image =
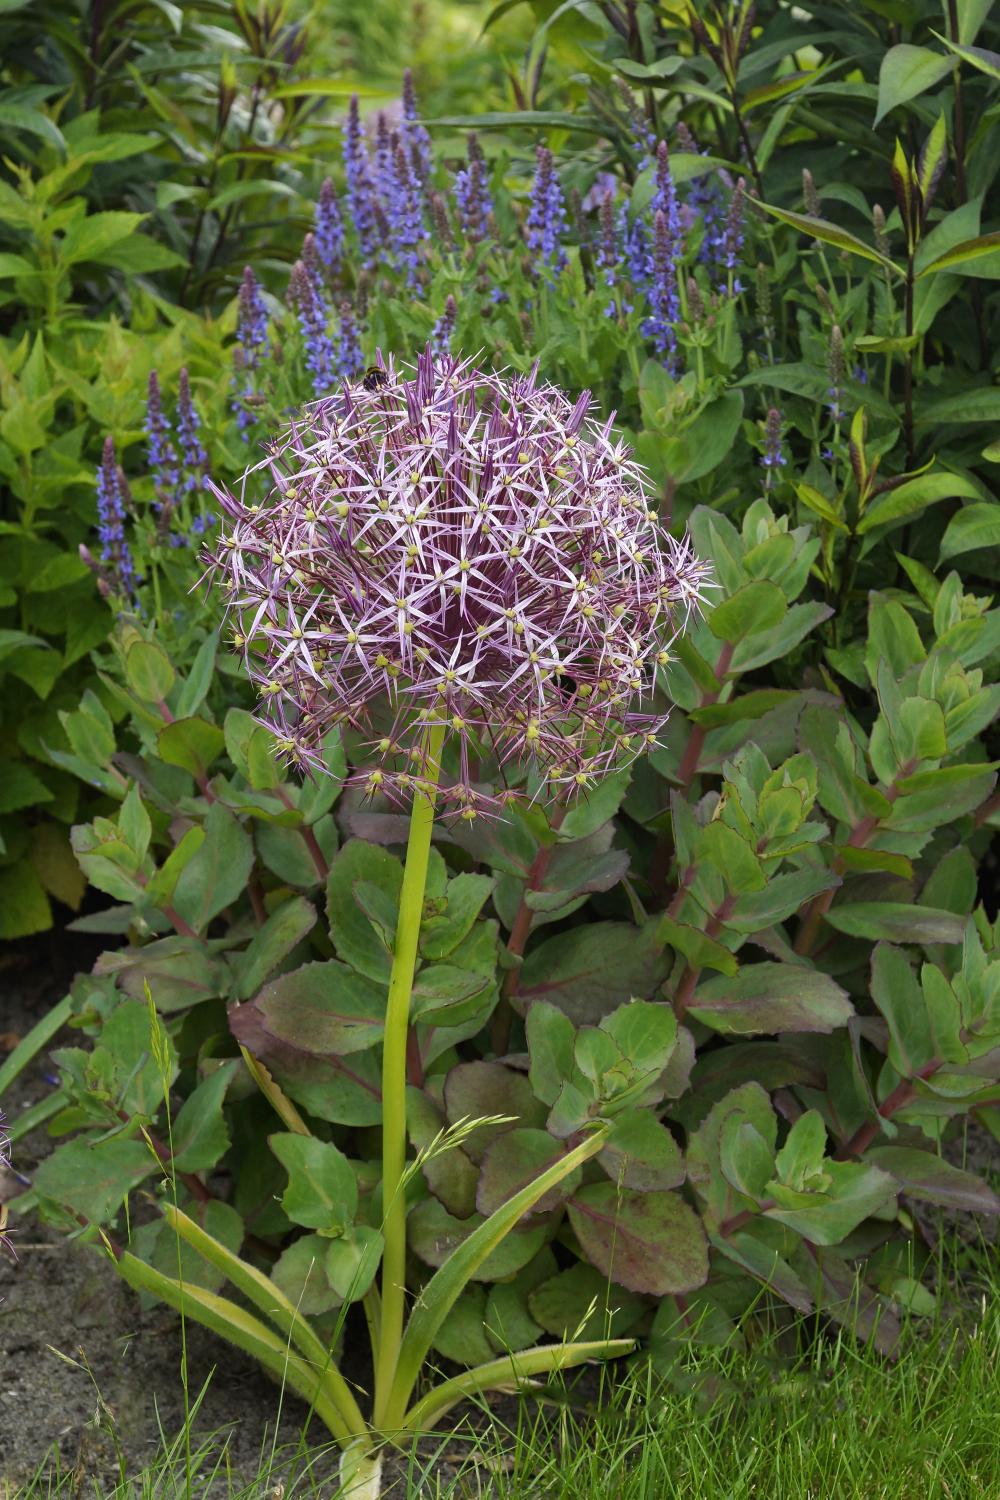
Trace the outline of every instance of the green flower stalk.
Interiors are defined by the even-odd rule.
[[[382,1259],[378,1292],[367,1264],[365,1304],[375,1366],[371,1416],[366,1417],[323,1340],[273,1281],[236,1256],[174,1206],[164,1210],[175,1229],[264,1315],[266,1322],[221,1297],[169,1278],[125,1252],[118,1263],[123,1275],[246,1349],[307,1399],[343,1450],[341,1482],[352,1500],[378,1496],[385,1445],[407,1443],[467,1396],[490,1389],[519,1390],[530,1377],[628,1352],[631,1340],[568,1341],[500,1355],[414,1398],[420,1371],[452,1310],[485,1261],[543,1198],[605,1147],[610,1121],[595,1110],[557,1140],[555,1158],[484,1217],[424,1284],[406,1316],[407,1188],[416,1167],[407,1164],[407,1060],[413,992],[435,816],[502,815],[510,796],[577,794],[654,742],[664,722],[664,706],[648,704],[669,645],[697,604],[707,573],[688,547],[661,532],[628,451],[588,417],[589,395],[574,403],[532,375],[506,380],[427,349],[410,381],[390,367],[299,414],[288,442],[260,465],[272,482],[264,504],[257,504],[249,470],[239,496],[217,492],[230,524],[210,560],[237,623],[236,643],[261,691],[261,716],[290,760],[319,769],[322,737],[336,724],[362,729],[388,718],[393,728],[372,741],[383,769],[359,768],[362,785],[410,805],[409,831],[382,1032],[382,1237],[366,1229]],[[244,1050],[249,1072],[287,1127],[280,1156],[338,1149],[318,1140],[269,1074]],[[510,1119],[458,1120],[429,1151],[453,1149],[476,1126]],[[499,796],[471,773],[472,759],[504,784]]]

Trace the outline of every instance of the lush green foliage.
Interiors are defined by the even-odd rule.
[[[663,674],[663,694],[678,705],[664,746],[560,815],[534,810],[438,832],[423,918],[410,1055],[409,1285],[416,1291],[526,1185],[551,1170],[551,1189],[476,1270],[471,1288],[432,1335],[438,1353],[473,1366],[551,1335],[649,1334],[662,1352],[694,1321],[707,1341],[726,1341],[764,1284],[790,1315],[819,1312],[893,1348],[901,1309],[931,1306],[911,1244],[913,1200],[996,1212],[990,1188],[946,1161],[941,1147],[964,1115],[1000,1129],[1000,928],[979,874],[997,818],[994,720],[1000,707],[1000,611],[988,595],[1000,522],[991,473],[998,234],[986,208],[998,164],[988,145],[997,68],[984,4],[900,8],[900,15],[829,3],[823,23],[781,6],[705,8],[694,26],[679,6],[638,9],[637,30],[569,12],[592,77],[559,108],[482,116],[494,213],[488,233],[469,235],[449,199],[412,277],[389,255],[370,265],[356,241],[326,289],[363,322],[365,352],[423,344],[456,300],[450,343],[594,392],[634,441],[671,517],[713,564],[719,589]],[[363,746],[331,738],[326,779],[300,787],[280,770],[199,604],[173,617],[196,574],[189,548],[169,555],[137,451],[145,375],[191,369],[215,477],[234,482],[244,449],[218,353],[236,325],[232,306],[208,329],[148,298],[148,318],[174,322],[157,346],[142,324],[117,331],[123,400],[99,371],[108,344],[81,331],[72,381],[35,335],[8,354],[23,401],[54,409],[53,374],[76,402],[85,381],[135,480],[129,534],[145,582],[81,699],[51,701],[44,727],[20,735],[68,800],[79,782],[105,799],[72,833],[85,880],[116,903],[76,924],[123,939],[74,990],[68,1010],[89,1045],[56,1053],[63,1083],[44,1111],[70,1139],[42,1165],[26,1202],[119,1235],[122,1199],[170,1171],[181,1210],[134,1228],[126,1267],[133,1281],[176,1299],[176,1223],[189,1224],[183,1274],[206,1292],[200,1312],[236,1339],[237,1318],[210,1299],[228,1276],[246,1294],[251,1276],[235,1255],[268,1260],[273,1281],[328,1340],[369,1283],[384,1213],[378,1180],[379,1050],[401,881],[399,814],[341,789]],[[679,308],[665,347],[650,280],[601,255],[600,201],[609,191],[631,230],[662,187],[650,158],[657,134],[666,135],[682,227],[672,243]],[[272,347],[250,415],[258,439],[312,392],[308,348],[278,269],[263,260]],[[529,124],[549,130],[565,183],[582,195],[560,267],[525,244]],[[42,436],[15,467],[29,514],[57,496],[63,454],[85,505],[81,451]],[[83,596],[88,581],[52,541],[14,579],[25,599],[41,565]],[[598,1120],[607,1133],[599,1156],[559,1177],[560,1165]],[[433,182],[444,192],[457,159],[444,125]],[[44,662],[51,645],[15,637],[12,661]],[[760,200],[737,224],[740,172]],[[28,605],[20,629],[58,633]]]

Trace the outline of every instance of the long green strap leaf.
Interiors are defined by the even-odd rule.
[[[0,1067],[0,1097],[6,1091],[24,1068],[67,1021],[71,1012],[72,996],[66,996],[45,1015],[22,1039]]]
[[[436,1420],[457,1403],[479,1392],[502,1389],[517,1389],[533,1376],[551,1373],[587,1362],[625,1356],[635,1348],[635,1339],[616,1339],[534,1347],[502,1356],[495,1360],[470,1369],[440,1385],[412,1406],[403,1421],[403,1429],[417,1434],[428,1431]]]
[[[322,1377],[257,1318],[236,1304],[205,1289],[170,1278],[126,1251],[117,1262],[117,1270],[134,1290],[148,1292],[249,1354],[281,1381],[285,1382],[308,1402],[339,1443],[346,1447],[354,1438],[340,1411],[323,1387]]]
[[[449,1257],[421,1291],[411,1315],[400,1349],[392,1392],[383,1421],[387,1431],[399,1426],[421,1367],[439,1329],[473,1274],[522,1217],[551,1189],[578,1167],[602,1150],[608,1133],[606,1127],[600,1128],[491,1214]]]
[[[346,1432],[356,1435],[367,1430],[367,1424],[349,1387],[334,1363],[332,1356],[294,1305],[268,1277],[232,1252],[184,1213],[168,1203],[163,1205],[163,1213],[171,1227],[207,1261],[225,1274],[228,1280],[296,1344],[301,1353],[328,1390],[328,1397],[337,1404]]]

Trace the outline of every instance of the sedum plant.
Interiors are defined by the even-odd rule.
[[[657,1097],[676,1031],[668,1005],[635,1001],[608,1017],[602,1067],[584,1112],[552,1138],[537,1130],[512,1132],[477,1203],[476,1224],[453,1245],[429,1251],[436,1268],[406,1315],[408,1181],[483,1137],[519,1123],[507,1104],[480,1114],[474,1087],[468,1111],[436,1131],[427,1107],[407,1111],[407,1086],[433,1056],[435,1022],[480,1021],[495,1000],[496,929],[474,923],[490,889],[481,875],[445,876],[430,847],[439,806],[467,825],[516,801],[559,797],[562,810],[655,744],[665,716],[639,708],[706,583],[706,571],[686,546],[661,534],[628,451],[588,416],[588,393],[574,404],[532,375],[506,380],[450,359],[436,362],[429,347],[409,381],[390,370],[303,413],[266,461],[269,489],[259,502],[251,469],[240,498],[218,493],[230,523],[213,556],[236,632],[282,756],[329,776],[325,757],[341,725],[375,738],[375,749],[408,769],[360,771],[367,794],[386,791],[411,802],[405,859],[368,870],[368,847],[348,844],[329,875],[365,892],[385,943],[371,958],[388,983],[385,1004],[370,984],[355,995],[380,1035],[381,1170],[359,1223],[359,1181],[340,1147],[311,1128],[256,1054],[248,1005],[232,1021],[246,1067],[288,1129],[269,1138],[274,1156],[290,1176],[282,1204],[290,1219],[314,1232],[293,1244],[273,1280],[237,1257],[210,1224],[169,1205],[168,1226],[271,1320],[290,1343],[237,1305],[168,1275],[130,1251],[112,1252],[130,1285],[161,1296],[253,1353],[306,1397],[344,1450],[341,1477],[347,1494],[378,1494],[383,1446],[419,1432],[464,1396],[630,1349],[629,1339],[577,1339],[504,1352],[416,1398],[413,1391],[432,1344],[471,1281],[492,1261],[517,1265],[540,1243],[537,1228],[509,1242],[523,1219],[579,1181],[582,1167],[607,1149],[615,1116]],[[314,1268],[346,1302],[362,1298],[372,1341],[374,1376],[371,1416],[365,1418],[333,1355],[282,1285]],[[193,827],[159,871],[146,876],[149,817],[130,791],[115,829],[95,824],[77,843],[95,874],[129,840],[132,883],[160,888],[161,909],[182,935],[198,931],[176,908],[203,844]],[[211,755],[212,730],[204,721],[174,717],[159,695],[166,731],[177,728],[180,761]],[[294,942],[311,911],[280,908],[262,926],[261,975],[272,967],[275,924]],[[151,1080],[172,1083],[174,1048],[154,1022]],[[136,640],[127,653],[147,659],[154,699],[163,665],[154,648]],[[340,964],[302,970],[308,984],[326,989]],[[201,889],[212,904],[229,900],[225,877]],[[408,1116],[421,1138],[415,1163],[407,1164]],[[422,940],[446,962],[416,969]],[[302,827],[304,846],[326,867],[318,835]],[[328,1106],[315,1105],[321,1119],[340,1113],[335,1080]],[[322,779],[301,793],[314,804],[329,797]],[[219,1102],[231,1067],[212,1080]],[[351,920],[333,892],[329,911]],[[262,731],[249,725],[248,758]],[[437,908],[424,934],[429,897]],[[500,779],[500,797],[483,789]],[[305,1040],[294,1022],[288,1040]]]
[[[507,761],[503,810],[444,797],[436,822],[428,793],[463,781],[462,733],[443,724],[433,696],[413,732],[419,782],[410,822],[399,810],[408,786],[369,785],[371,757],[397,718],[389,696],[370,724],[322,723],[322,772],[300,784],[281,772],[275,735],[239,706],[215,720],[216,638],[180,678],[148,630],[123,621],[104,691],[127,711],[143,752],[136,757],[95,695],[67,720],[79,765],[118,808],[73,832],[87,879],[117,903],[77,924],[121,938],[0,1072],[0,1092],[67,1016],[90,1044],[56,1049],[60,1088],[12,1127],[16,1136],[46,1118],[61,1141],[12,1210],[33,1207],[88,1238],[100,1231],[131,1284],[201,1319],[289,1380],[346,1447],[345,1477],[369,1483],[375,1437],[401,1441],[441,1416],[450,1401],[489,1382],[515,1386],[574,1358],[602,1357],[643,1335],[660,1370],[679,1377],[690,1341],[735,1342],[765,1287],[772,1319],[821,1314],[892,1352],[902,1310],[933,1310],[913,1218],[922,1205],[997,1212],[996,1195],[945,1155],[947,1135],[968,1116],[996,1129],[1000,1085],[1000,930],[978,906],[974,854],[996,816],[995,772],[981,741],[998,708],[995,657],[1000,611],[964,593],[957,574],[928,591],[923,612],[896,594],[871,593],[863,683],[846,698],[813,665],[829,606],[802,597],[822,540],[806,525],[793,529],[759,498],[739,526],[704,508],[691,516],[693,555],[714,558],[715,585],[657,668],[657,692],[677,705],[660,743],[570,800],[542,801],[542,762]],[[242,651],[280,654],[285,645],[236,621],[261,607],[262,528],[288,526],[293,503],[340,521],[326,463],[291,501],[248,489],[235,519],[253,567],[230,601]],[[339,1342],[366,1313],[377,1340],[375,1427],[361,1427]],[[435,1389],[413,1381],[428,1356],[467,1367]],[[291,740],[304,731],[290,697],[263,695]],[[497,783],[488,737],[465,753],[480,760],[472,791]],[[326,658],[316,664],[324,704],[340,678]],[[312,597],[329,601],[325,546]],[[400,398],[350,390],[356,409]],[[223,577],[238,577],[235,549],[220,548]],[[286,450],[277,473],[302,472]]]

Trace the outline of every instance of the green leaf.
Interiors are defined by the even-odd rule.
[[[901,1146],[876,1146],[866,1150],[866,1160],[892,1176],[901,1190],[910,1198],[933,1203],[955,1210],[994,1214],[1000,1213],[1000,1199],[987,1184],[970,1172],[960,1169],[931,1151]]]
[[[470,932],[481,909],[492,893],[494,882],[490,876],[472,874],[461,874],[448,881],[444,902],[426,902],[420,933],[420,952],[429,960],[440,960],[450,955]]]
[[[230,1059],[196,1087],[186,1098],[172,1125],[171,1142],[173,1149],[173,1165],[180,1172],[198,1172],[213,1169],[228,1149],[230,1142],[229,1132],[223,1111],[223,1104],[227,1090],[239,1065],[239,1059]]]
[[[934,86],[950,73],[952,65],[949,59],[930,49],[905,43],[892,46],[883,56],[880,68],[878,102],[874,123],[876,126],[887,113],[900,104],[918,96]]]
[[[126,661],[126,676],[129,688],[145,703],[159,703],[167,697],[175,681],[175,673],[165,652],[153,642],[138,641],[129,649]]]
[[[1000,231],[996,231],[969,239],[956,245],[924,266],[918,273],[917,279],[962,265],[979,261],[986,257],[996,255],[1000,248]],[[992,276],[1000,275],[1000,269],[994,270],[992,265],[990,269]]]
[[[481,1215],[488,1216],[565,1155],[566,1146],[543,1130],[531,1128],[515,1128],[502,1133],[487,1150],[483,1158],[476,1199],[476,1208]],[[565,1177],[534,1205],[531,1214],[547,1213],[557,1207],[579,1185],[580,1173],[578,1169]]]
[[[842,517],[834,507],[834,503],[812,486],[799,482],[795,487],[796,494],[801,502],[828,524],[844,533],[848,533],[850,529]]]
[[[219,638],[219,631],[211,631],[202,643],[186,676],[179,686],[176,701],[176,714],[179,719],[186,719],[195,714],[207,695],[214,677]]]
[[[352,838],[341,849],[331,864],[327,885],[327,909],[331,938],[340,957],[353,968],[370,979],[388,982],[392,959],[391,953],[383,937],[365,914],[355,897],[355,886],[366,881],[380,892],[397,911],[402,879],[402,864],[384,849]]]
[[[237,998],[243,1000],[253,997],[276,967],[311,932],[316,920],[316,909],[301,896],[297,896],[279,906],[256,933],[247,949],[237,959],[234,966],[234,993]]]
[[[940,473],[921,475],[874,499],[855,528],[858,534],[863,535],[876,527],[892,523],[898,524],[905,519],[944,499],[959,497],[980,498],[981,488],[962,476]]]
[[[866,259],[897,275],[902,275],[900,269],[890,260],[880,254],[876,250],[845,230],[823,219],[797,213],[760,202],[758,206],[774,217],[814,239],[833,245],[837,248]]]
[[[253,864],[253,846],[249,835],[232,814],[218,802],[210,806],[204,822],[205,840],[181,872],[176,885],[173,904],[178,912],[195,931],[202,932],[213,918],[244,894]]]
[[[829,1033],[848,1022],[854,1011],[845,991],[828,975],[800,965],[764,962],[741,967],[737,976],[714,978],[699,984],[689,1009],[692,1016],[714,1030],[741,1035],[786,1031]]]
[[[663,1191],[680,1186],[685,1179],[686,1171],[680,1148],[666,1125],[660,1123],[651,1109],[634,1109],[618,1117],[612,1124],[606,1147],[597,1160],[612,1181],[639,1192]]]
[[[896,1197],[897,1187],[893,1177],[873,1166],[831,1160],[824,1163],[824,1174],[830,1180],[827,1191],[797,1194],[779,1184],[771,1183],[768,1190],[779,1205],[765,1210],[765,1217],[784,1224],[815,1244],[826,1246],[839,1244],[865,1219],[885,1206]]]
[[[341,1241],[326,1239],[317,1234],[305,1234],[286,1247],[271,1270],[271,1281],[295,1307],[300,1314],[307,1316],[321,1314],[339,1305],[341,1300],[331,1286],[325,1272],[325,1258],[328,1250]]]
[[[549,938],[530,951],[522,967],[518,995],[521,1004],[543,999],[558,1007],[577,1025],[596,1021],[633,995],[650,994],[666,971],[661,948],[655,939],[655,923],[641,930],[624,923],[594,922]]]
[[[925,966],[926,984],[920,986],[902,950],[881,942],[874,951],[871,968],[871,996],[888,1023],[890,1039],[888,1054],[891,1065],[901,1077],[913,1077],[928,1064],[963,1060],[966,1052],[960,1039],[961,1012],[958,1000],[940,972],[932,966]]]
[[[106,251],[132,235],[146,215],[119,211],[110,211],[90,214],[70,225],[58,248],[59,260],[64,265],[71,265],[82,262],[99,260]]]
[[[324,1386],[333,1385],[334,1373],[327,1368],[329,1363],[321,1344],[319,1358],[314,1353],[308,1362],[289,1349],[285,1338],[277,1336],[265,1324],[238,1305],[203,1288],[174,1280],[125,1251],[117,1263],[117,1271],[135,1290],[149,1293],[249,1354],[280,1382],[284,1382],[301,1396],[333,1433],[346,1442],[355,1428],[344,1419],[343,1410],[356,1405],[352,1398],[336,1400]],[[274,1298],[288,1301],[273,1282],[268,1282]]]
[[[1000,544],[1000,504],[982,502],[963,507],[949,522],[940,545],[940,561],[943,562],[968,551],[986,547],[993,548]]]
[[[663,1296],[687,1292],[704,1284],[708,1274],[707,1242],[699,1219],[679,1194],[670,1192],[638,1193],[609,1182],[585,1186],[568,1202],[568,1216],[584,1254],[602,1275],[631,1291]]]
[[[563,1084],[572,1076],[574,1065],[575,1028],[565,1014],[555,1006],[545,1001],[535,1001],[528,1009],[525,1026],[530,1059],[530,1081],[533,1092],[544,1104],[553,1105]]]
[[[255,1055],[267,1058],[270,1043],[281,1042],[301,1054],[319,1057],[346,1056],[365,1050],[381,1038],[385,1008],[385,989],[339,963],[328,961],[305,965],[266,984],[251,1002],[235,1008],[230,1014],[230,1024],[237,1039]]]
[[[490,1221],[477,1213],[463,1219],[453,1217],[436,1198],[428,1198],[416,1204],[409,1213],[407,1221],[407,1240],[414,1253],[427,1265],[445,1270],[458,1250],[469,1243],[477,1230],[483,1230]],[[548,1233],[544,1224],[505,1234],[473,1268],[467,1278],[471,1281],[504,1280],[516,1274],[531,1261],[545,1242]],[[540,1196],[546,1196],[558,1187],[557,1169],[570,1158],[560,1156],[545,1176],[548,1185]],[[502,1215],[511,1203],[515,1203],[541,1179],[534,1174],[530,1183],[500,1206],[493,1217]],[[527,1211],[522,1209],[518,1224],[527,1216]],[[567,1171],[576,1171],[575,1165],[571,1164]]]
[[[582,1262],[578,1262],[566,1270],[541,1282],[529,1295],[528,1303],[532,1316],[540,1327],[557,1338],[571,1338],[604,1335],[610,1337],[619,1335],[634,1326],[643,1313],[645,1304],[639,1295],[625,1293],[618,1287],[611,1287],[595,1268]]]
[[[328,1245],[324,1263],[327,1280],[342,1303],[359,1301],[369,1291],[380,1263],[384,1245],[381,1232],[359,1223]]]
[[[935,36],[954,53],[972,66],[995,80],[1000,81],[1000,54],[980,47],[962,45],[934,32]]]
[[[40,1163],[34,1172],[34,1189],[41,1197],[51,1199],[93,1224],[105,1224],[117,1215],[129,1193],[155,1171],[161,1170],[146,1142],[117,1137],[97,1142],[79,1139],[60,1146]]]
[[[855,902],[834,905],[826,914],[826,921],[838,931],[874,942],[881,940],[900,943],[960,943],[964,935],[965,919],[950,912],[895,902]]]
[[[166,763],[186,770],[199,781],[204,780],[212,763],[221,753],[224,747],[224,736],[221,730],[200,717],[177,718],[165,725],[157,737],[157,746],[160,756]]]
[[[755,633],[769,630],[778,625],[786,613],[787,605],[782,590],[769,580],[758,580],[746,584],[708,614],[707,621],[709,628],[717,638],[734,644]]]
[[[36,806],[53,800],[53,793],[41,778],[22,761],[0,760],[0,813],[10,813],[26,807]]]
[[[545,1123],[545,1107],[532,1093],[528,1079],[497,1062],[471,1061],[457,1064],[449,1071],[444,1088],[444,1100],[449,1123],[454,1124],[495,1116],[509,1117],[507,1123],[480,1126],[464,1138],[462,1149],[473,1162],[481,1162],[488,1147],[499,1135],[517,1126],[540,1127]]]
[[[599,1029],[614,1041],[622,1056],[639,1075],[645,1075],[651,1080],[659,1077],[668,1064],[677,1042],[677,1021],[669,1004],[633,999],[599,1021]]]
[[[683,955],[694,969],[709,968],[730,976],[735,975],[738,969],[738,963],[734,955],[713,938],[699,929],[676,921],[667,915],[659,919],[658,935],[661,941]]]
[[[789,654],[818,625],[830,617],[833,612],[832,607],[815,601],[791,606],[778,625],[769,630],[757,632],[741,641],[735,648],[730,670],[733,674],[751,671]]]
[[[288,1133],[269,1136],[271,1149],[288,1172],[289,1182],[282,1198],[282,1206],[292,1221],[326,1235],[337,1236],[353,1225],[358,1203],[358,1186],[354,1171],[349,1161],[335,1145],[309,1137]]]

